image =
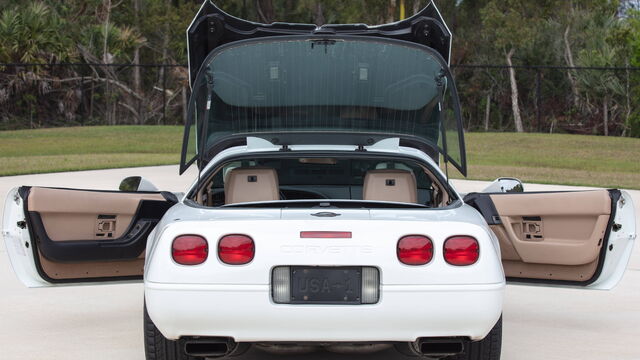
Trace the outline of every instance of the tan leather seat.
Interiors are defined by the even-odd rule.
[[[273,168],[249,167],[237,168],[232,170],[227,174],[225,184],[225,203],[230,204],[246,202],[269,201],[280,200],[279,191],[279,183],[277,173]]]
[[[366,173],[364,181],[363,192],[363,200],[400,202],[413,203],[417,203],[417,185],[415,176],[411,171],[401,170],[371,170]]]

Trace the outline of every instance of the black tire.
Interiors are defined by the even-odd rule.
[[[398,343],[394,344],[396,351],[403,355],[403,356],[408,357],[416,358],[421,357],[413,351],[411,343],[406,342],[408,343]]]
[[[145,304],[144,311],[144,340],[145,356],[146,360],[203,360],[203,358],[199,358],[188,356],[184,353],[183,348],[179,341],[174,341],[167,339],[162,335],[148,315]]]
[[[461,354],[445,358],[448,360],[500,360],[501,356],[502,330],[502,316],[500,318],[488,335],[483,340],[471,342],[465,344],[465,351]]]

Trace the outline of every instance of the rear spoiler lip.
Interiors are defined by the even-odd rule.
[[[189,68],[189,79],[190,85],[194,82],[200,68],[209,54],[219,46],[241,40],[274,36],[299,35],[349,35],[378,37],[403,40],[428,46],[436,50],[446,62],[450,63],[452,35],[435,4],[431,1],[420,11],[409,18],[391,23],[371,26],[364,24],[327,24],[319,27],[313,24],[304,24],[277,22],[270,24],[264,24],[241,19],[226,13],[215,5],[212,0],[205,0],[187,30],[187,49]]]

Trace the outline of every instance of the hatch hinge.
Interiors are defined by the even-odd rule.
[[[289,147],[289,146],[285,144],[286,145],[282,145],[282,147],[278,150],[284,152],[288,152],[292,151]]]
[[[17,224],[17,226],[21,229],[26,229],[26,221],[18,221]]]
[[[358,145],[356,150],[354,151],[361,152],[365,152],[367,151],[364,146],[365,145]]]

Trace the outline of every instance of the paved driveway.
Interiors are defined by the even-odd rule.
[[[34,289],[26,289],[13,275],[4,247],[0,245],[0,359],[62,359],[66,360],[107,359],[143,359],[142,314],[143,289],[140,284]],[[640,246],[636,246],[626,275],[618,287],[610,292],[587,291],[521,286],[508,286],[505,298],[503,360],[601,359],[640,360],[640,348],[637,342],[640,335]],[[0,177],[0,193],[4,204],[4,196],[10,188],[20,185],[38,185],[79,188],[115,189],[123,177],[142,174],[164,190],[183,191],[194,177],[194,172],[178,178],[176,166],[166,166],[9,177]],[[455,181],[456,186],[460,192],[480,191],[487,183],[474,181]],[[320,353],[303,357],[307,359],[353,360],[354,357]],[[571,188],[545,185],[525,185],[527,191],[566,189]],[[399,357],[392,351],[368,356],[367,360],[385,360]],[[275,359],[280,357],[251,352],[241,359]],[[640,214],[640,190],[633,193],[637,213]]]

